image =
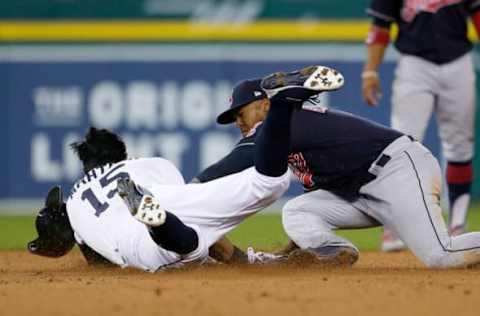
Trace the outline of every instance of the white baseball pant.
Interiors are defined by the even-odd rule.
[[[396,68],[395,77],[392,89],[392,103],[391,126],[396,129],[421,141],[423,137],[432,113],[435,112],[444,156],[448,161],[460,162],[472,159],[474,148],[475,88],[475,72],[471,53],[468,53],[456,60],[446,64],[438,65],[418,57],[409,55],[402,55]]]
[[[302,248],[315,248],[325,246],[347,246],[354,247],[349,241],[332,233],[334,229],[373,227],[380,224],[387,225],[400,237],[411,250],[426,266],[440,268],[461,267],[480,262],[480,233],[476,232],[450,237],[443,219],[439,202],[441,194],[441,172],[437,161],[429,151],[418,142],[410,140],[406,135],[391,143],[382,153],[392,158],[381,168],[374,162],[369,170],[378,177],[360,188],[361,197],[352,203],[323,190],[306,193],[288,202],[283,209],[283,225],[290,238]]]

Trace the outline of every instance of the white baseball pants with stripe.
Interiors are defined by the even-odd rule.
[[[426,266],[438,268],[459,267],[480,263],[480,232],[473,232],[454,237],[449,237],[439,203],[441,192],[441,172],[437,161],[429,151],[418,142],[410,140],[406,135],[391,143],[382,153],[392,158],[382,167],[373,163],[370,169],[377,177],[360,188],[361,197],[353,203],[347,201],[327,191],[321,190],[306,193],[288,202],[283,209],[283,222],[285,230],[291,239],[302,248],[315,248],[325,246],[347,246],[354,247],[349,241],[334,234],[331,230],[340,229],[373,227],[383,224],[389,227],[404,241],[407,246]]]

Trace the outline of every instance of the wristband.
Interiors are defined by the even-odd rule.
[[[362,79],[373,78],[378,78],[379,76],[377,71],[373,70],[366,70],[362,72],[361,77]]]

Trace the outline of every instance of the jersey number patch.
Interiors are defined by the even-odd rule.
[[[94,193],[91,188],[84,190],[81,196],[82,201],[87,200],[90,204],[95,210],[95,216],[99,217],[103,212],[107,210],[109,206],[109,202],[101,202]],[[120,164],[113,168],[100,179],[99,182],[102,188],[104,188],[113,182],[121,178],[129,178],[129,174],[125,172],[120,172],[114,176],[110,177],[112,173],[113,173],[120,168],[124,166],[124,164]],[[117,189],[113,189],[107,194],[107,198],[110,199],[114,197],[117,192]]]

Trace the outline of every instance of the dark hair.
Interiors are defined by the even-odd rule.
[[[70,145],[79,158],[83,162],[84,171],[87,172],[94,168],[102,166],[109,163],[115,163],[127,159],[126,146],[122,139],[116,134],[105,129],[98,129],[94,127],[90,127],[85,137],[85,140],[73,143]]]

